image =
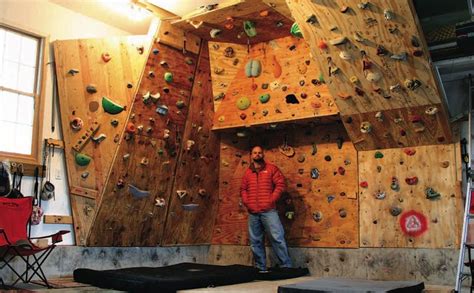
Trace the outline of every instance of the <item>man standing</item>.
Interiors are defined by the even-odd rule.
[[[242,178],[241,189],[240,188],[242,201],[249,211],[248,226],[251,249],[253,253],[256,267],[261,272],[267,272],[264,236],[266,232],[270,240],[273,250],[277,257],[280,263],[280,267],[287,268],[292,266],[284,236],[284,230],[276,210],[276,202],[280,197],[286,186],[285,179],[282,173],[275,165],[265,162],[263,150],[261,146],[254,146],[251,151],[251,158],[252,162]]]

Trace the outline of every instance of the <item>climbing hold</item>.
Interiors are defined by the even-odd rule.
[[[311,155],[314,155],[312,156],[316,155],[317,151],[317,147],[316,143],[312,143],[312,150]]]
[[[340,8],[340,12],[343,13],[347,13],[348,12],[350,8],[347,6],[343,6]]]
[[[405,180],[405,182],[409,185],[416,185],[418,183],[418,179],[415,175],[414,177],[407,177]]]
[[[78,73],[81,72],[77,69],[71,69],[68,71],[68,75],[69,74],[73,76]]]
[[[354,38],[357,42],[361,42],[362,43],[366,41],[366,39],[362,36],[360,32],[355,32],[353,36],[354,36]]]
[[[389,87],[390,91],[394,92],[397,91],[399,91],[401,89],[401,85],[400,84],[396,84],[391,86],[390,85],[390,89]]]
[[[87,172],[84,172],[81,174],[81,178],[85,179],[89,176],[89,172],[85,171]]]
[[[278,148],[280,152],[281,153],[286,156],[289,157],[293,157],[295,154],[294,148],[286,144],[282,144],[284,145],[280,145]]]
[[[239,110],[245,110],[250,107],[251,103],[250,99],[247,97],[242,97],[237,100],[236,105]]]
[[[221,92],[215,96],[214,97],[214,101],[220,100],[224,98],[225,97],[225,93]]]
[[[422,123],[423,121],[421,116],[417,115],[410,115],[409,119],[411,123]]]
[[[363,188],[367,188],[368,186],[368,182],[367,181],[363,181],[359,183],[359,186]]]
[[[127,126],[126,127],[125,131],[130,134],[134,134],[136,131],[137,130],[134,123],[132,122],[128,122]]]
[[[125,183],[123,179],[121,178],[119,179],[118,180],[116,184],[117,188],[121,189],[122,188],[125,186]]]
[[[443,161],[442,163],[441,161],[441,166],[442,168],[446,168],[449,167],[450,164],[449,161]]]
[[[299,102],[297,98],[294,94],[290,94],[285,97],[285,99],[287,104],[299,104]]]
[[[264,109],[263,111],[262,109],[262,114],[263,116],[267,116],[269,112],[268,110]]]
[[[433,188],[429,187],[425,189],[426,198],[432,200],[438,199],[442,196],[441,195],[440,193],[435,191]]]
[[[371,69],[372,65],[372,62],[364,60],[363,61],[363,71]]]
[[[185,58],[185,63],[188,65],[192,65],[194,62],[192,58],[188,57]]]
[[[415,149],[407,149],[409,148],[403,150],[405,154],[409,155],[407,156],[411,156],[415,155],[416,151]]]
[[[344,60],[351,60],[352,58],[351,54],[347,51],[342,51],[339,53],[339,57]]]
[[[106,52],[101,55],[103,61],[107,63],[108,62],[110,61],[112,57],[111,57],[109,53]]]
[[[178,198],[179,196],[179,200],[180,199],[184,198],[187,194],[187,191],[185,190],[178,190],[176,191]]]
[[[204,196],[207,195],[207,191],[205,189],[201,188],[198,189],[198,193],[200,196]]]
[[[320,222],[322,220],[323,216],[323,214],[319,211],[312,213],[313,220],[317,222]]]
[[[188,23],[196,29],[200,29],[199,28],[203,23],[203,21],[191,20],[187,20]]]
[[[385,9],[384,12],[384,18],[387,20],[392,20],[395,16],[393,12],[391,10]]]
[[[75,161],[77,165],[82,166],[87,166],[90,162],[92,159],[91,157],[85,154],[81,153],[76,153],[75,157]]]
[[[375,118],[377,119],[377,121],[382,122],[383,122],[383,113],[380,111],[375,114]]]
[[[363,1],[365,2],[361,2],[357,4],[358,8],[361,9],[367,9],[369,7],[370,3],[369,1]]]
[[[145,157],[143,157],[140,162],[141,165],[146,166],[149,164],[149,159]]]
[[[163,131],[164,135],[163,133],[163,139],[168,139],[170,136],[170,130],[168,129],[164,129]]]
[[[345,218],[347,215],[347,214],[346,210],[342,208],[343,209],[339,209],[339,215],[341,218]]]
[[[192,147],[195,143],[195,141],[191,140],[187,140],[186,143],[186,150],[189,151],[190,151]]]
[[[241,112],[239,116],[241,120],[245,120],[247,116],[246,113],[242,112],[242,114]]]
[[[327,155],[324,157],[325,161],[329,161],[328,162],[332,160],[331,156],[329,155]]]
[[[211,38],[216,38],[220,35],[221,31],[220,29],[212,29],[211,28],[210,33]]]
[[[376,49],[376,54],[379,56],[384,56],[388,54],[388,50],[383,46],[382,45],[378,45]]]
[[[233,48],[229,46],[230,47],[227,47],[224,51],[224,56],[228,58],[231,58],[235,56],[235,53]]]
[[[142,132],[144,128],[144,126],[143,125],[139,125],[137,128],[138,133],[139,132]]]
[[[144,52],[144,46],[140,46],[136,48],[139,54],[142,55]]]
[[[225,120],[225,116],[222,115],[218,117],[218,121],[220,122],[224,122]]]
[[[144,190],[142,190],[133,185],[130,184],[128,185],[130,194],[135,198],[144,198],[149,196],[150,195],[150,191]]]
[[[374,195],[376,199],[380,200],[385,199],[386,195],[385,192],[378,191],[378,193],[377,191]]]
[[[91,94],[96,93],[97,93],[97,90],[95,85],[91,84],[90,84],[86,87],[86,91]]]
[[[224,26],[227,30],[231,30],[233,29],[235,25],[234,24],[234,18],[230,16],[229,15],[226,19],[225,24],[224,22]]]
[[[214,69],[214,73],[218,75],[220,75],[224,73],[225,69],[221,67],[217,67],[217,65]]]
[[[307,98],[307,94],[305,93],[301,93],[300,96],[302,99],[306,99]]]
[[[91,139],[92,141],[97,144],[101,143],[102,141],[106,139],[107,135],[106,137],[106,134],[102,133],[98,135],[99,136],[91,137]]]
[[[298,24],[295,22],[294,22],[291,27],[290,30],[290,34],[294,36],[295,37],[299,38],[303,38],[303,35],[301,29],[300,29]]]
[[[196,210],[199,206],[199,204],[194,203],[190,203],[188,204],[183,204],[181,205],[183,209],[183,210],[187,211],[191,211]]]
[[[323,50],[327,49],[328,47],[326,42],[322,40],[320,40],[318,44],[318,48],[322,49]]]
[[[71,128],[75,131],[79,131],[83,126],[84,124],[82,119],[78,117],[74,117],[71,121],[70,124]]]
[[[159,64],[163,67],[169,67],[168,63],[166,62],[168,61],[162,60],[162,62],[161,60]]]
[[[327,198],[328,203],[331,203],[335,198],[335,196],[333,195],[328,195]]]
[[[407,59],[408,54],[405,52],[398,54],[394,54],[390,56],[390,58],[395,60],[402,61],[406,61]]]
[[[144,104],[147,104],[151,102],[151,96],[149,91],[142,96],[142,100]]]
[[[421,86],[421,82],[419,80],[415,79],[406,79],[404,82],[405,87],[413,91],[419,87]]]
[[[305,155],[304,154],[300,154],[297,159],[297,160],[299,163],[303,163],[305,160]]]
[[[123,158],[124,161],[129,159],[130,155],[131,154],[128,153],[124,154],[122,158]]]
[[[169,83],[172,82],[173,82],[173,74],[170,72],[165,72],[164,76],[164,80]]]
[[[168,114],[169,108],[165,105],[159,105],[156,109],[155,111],[160,115],[163,115],[164,116]]]
[[[185,102],[182,100],[178,100],[176,103],[176,107],[179,109],[181,109],[185,107]]]
[[[268,102],[270,98],[270,94],[262,94],[261,96],[260,94],[259,101],[263,104]]]
[[[108,98],[104,96],[102,98],[102,106],[105,112],[106,112],[113,115],[121,113],[124,109],[125,111],[125,106],[121,106]]]
[[[292,220],[294,217],[295,212],[293,211],[287,211],[286,213],[285,211],[285,216],[288,220]]]
[[[330,44],[333,45],[339,45],[343,44],[347,42],[347,38],[343,36],[343,37],[336,38],[329,41]]]
[[[368,74],[367,72],[366,78],[368,81],[373,82],[378,82],[381,78],[382,77],[380,73],[378,72],[369,72]]]
[[[376,168],[378,173],[380,173],[382,171],[382,167],[381,166],[377,166]]]
[[[397,216],[401,214],[402,210],[400,207],[397,207],[394,206],[390,207],[390,213],[391,215],[396,217]]]
[[[248,20],[243,22],[243,26],[244,30],[248,37],[255,37],[257,34],[255,23],[252,21],[248,21]]]
[[[355,89],[356,94],[359,96],[364,96],[365,94],[365,92],[360,88],[356,86]]]
[[[374,156],[376,159],[380,159],[384,157],[383,153],[379,152],[381,151],[376,151],[374,155]]]
[[[161,95],[159,92],[154,93],[156,94],[150,94],[150,97],[153,103],[155,103],[160,99]]]
[[[155,48],[152,50],[152,52],[155,56],[156,55],[159,53],[159,49]]]
[[[359,82],[359,79],[355,76],[351,76],[350,79],[351,83],[353,83],[354,84]]]
[[[166,204],[166,202],[164,198],[156,198],[155,201],[155,206],[162,207],[164,207]]]
[[[343,137],[339,136],[336,138],[336,141],[338,149],[342,149],[343,144],[344,140]]]
[[[254,59],[250,59],[247,63],[245,67],[245,72],[247,77],[257,77],[260,75],[261,71],[261,64],[259,60]]]
[[[345,168],[341,166],[339,167],[338,168],[338,172],[340,175],[344,175],[345,173]]]
[[[360,128],[361,133],[362,133],[366,134],[371,132],[372,128],[372,126],[369,121],[365,121],[361,123]]]
[[[306,22],[313,25],[317,23],[318,22],[317,17],[314,14],[310,15],[308,18],[307,16]]]
[[[428,115],[434,115],[438,112],[438,108],[433,106],[430,107],[425,110],[425,113]]]

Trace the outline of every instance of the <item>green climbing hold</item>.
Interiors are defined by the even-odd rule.
[[[103,98],[102,96],[102,106],[105,112],[109,113],[110,114],[118,114],[122,112],[125,108],[125,107],[118,104],[114,102],[108,98],[104,96]]]
[[[270,98],[270,94],[262,94],[261,96],[260,94],[259,100],[262,104],[265,103],[267,103],[268,102]]]
[[[245,110],[250,107],[251,103],[250,99],[247,97],[243,97],[239,99],[238,99],[236,103],[237,108],[241,110]]]
[[[292,35],[298,38],[303,38],[303,35],[297,23],[296,22],[291,26],[290,31],[291,35]]]
[[[245,33],[246,33],[248,37],[255,37],[257,35],[256,26],[255,28],[255,23],[251,21],[244,21],[243,24]]]
[[[377,151],[374,156],[376,159],[380,159],[384,157],[384,156],[381,152]]]
[[[81,153],[76,153],[75,157],[75,161],[77,165],[82,166],[87,166],[90,162],[92,159],[91,157],[85,154]]]
[[[325,81],[323,73],[321,72],[319,76],[319,82],[321,83],[325,83]]]
[[[165,81],[169,83],[172,82],[173,82],[173,74],[170,72],[165,72],[164,77]]]
[[[178,100],[176,103],[176,107],[179,109],[181,109],[185,107],[185,102],[182,100]]]

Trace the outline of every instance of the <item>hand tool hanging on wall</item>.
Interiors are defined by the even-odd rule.
[[[57,79],[56,70],[54,65],[54,61],[49,62],[54,66],[51,66],[52,86],[52,95],[51,114],[51,132],[54,133],[55,131],[55,110],[56,106],[55,106],[58,94],[57,87],[58,89],[57,83]]]
[[[41,207],[39,205],[40,200],[39,199],[39,185],[38,181],[39,173],[39,169],[40,168],[36,167],[34,172],[35,180],[34,189],[33,208],[30,220],[29,233],[30,235],[31,231],[31,225],[37,225],[41,223],[41,220],[43,215],[43,211]]]
[[[42,188],[41,195],[41,199],[44,200],[50,200],[50,199],[55,197],[55,187],[51,182],[51,164],[52,156],[54,156],[54,144],[47,144],[47,153],[46,157],[47,173],[46,181],[43,186]]]

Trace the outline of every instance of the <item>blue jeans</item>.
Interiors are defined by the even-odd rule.
[[[266,232],[274,251],[279,261],[281,267],[291,267],[292,265],[290,257],[289,257],[287,245],[284,236],[284,230],[276,210],[274,209],[266,212],[256,213],[255,214],[249,213],[248,222],[248,226],[251,249],[253,253],[256,267],[261,270],[266,270],[265,233]]]

